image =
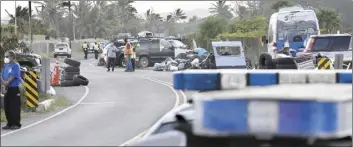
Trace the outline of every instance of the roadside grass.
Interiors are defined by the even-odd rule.
[[[58,109],[59,108],[60,108],[64,107],[69,106],[70,103],[69,102],[67,98],[63,96],[57,96],[55,99],[55,100],[52,105],[48,110],[49,111],[54,111]]]

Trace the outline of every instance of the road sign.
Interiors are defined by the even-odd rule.
[[[317,66],[319,70],[331,69],[331,60],[327,58],[319,58],[318,61]]]
[[[29,108],[36,108],[38,105],[39,101],[38,96],[39,98],[38,86],[38,82],[37,84],[38,77],[36,73],[37,72],[31,71],[29,72],[25,72],[24,77],[25,80],[24,81],[25,89],[26,103]]]

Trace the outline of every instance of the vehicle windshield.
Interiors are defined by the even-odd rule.
[[[57,44],[56,46],[57,48],[61,48],[68,47],[68,45],[66,44]]]
[[[217,54],[223,56],[240,56],[241,54],[241,48],[238,46],[234,46],[226,47],[228,46],[224,46],[222,47],[216,47]]]
[[[180,48],[184,48],[187,46],[185,44],[180,41],[176,40],[169,40],[169,41],[172,45],[173,47]]]
[[[277,40],[287,40],[287,38],[289,42],[302,42],[312,35],[318,35],[317,20],[315,13],[312,11],[294,11],[292,12],[280,13],[278,14],[277,29]]]
[[[332,51],[348,51],[350,47],[351,37],[349,36],[332,36],[328,37],[319,37],[315,38],[315,42],[312,48],[312,51],[316,52],[319,51],[331,52]]]
[[[165,123],[161,125],[158,129],[153,132],[152,135],[155,134],[164,133],[169,131],[174,130],[178,123],[179,122],[174,121],[174,122]],[[190,120],[187,122],[191,123],[194,121]]]

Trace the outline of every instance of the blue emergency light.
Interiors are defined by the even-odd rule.
[[[352,72],[344,70],[328,70],[324,71],[320,70],[195,70],[193,71],[185,71],[175,72],[173,76],[174,84],[174,88],[178,90],[217,90],[232,89],[243,88],[249,86],[264,86],[282,84],[296,84],[319,83],[352,83]]]
[[[263,87],[250,87],[234,91],[230,90],[207,92],[199,93],[194,95],[195,112],[196,116],[193,126],[193,130],[195,134],[206,136],[227,136],[238,135],[271,136],[304,137],[302,138],[313,137],[323,139],[335,139],[345,137],[352,136],[352,89],[351,85],[345,84],[289,84],[285,85],[278,85]]]

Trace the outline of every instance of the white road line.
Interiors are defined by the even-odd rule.
[[[176,100],[174,105],[172,109],[165,114],[167,114],[179,105],[180,98],[179,95],[175,89],[169,84],[163,81],[157,80],[152,78],[146,77],[140,77],[138,78],[144,79],[164,85],[171,89],[175,95]],[[125,146],[138,139],[142,137],[143,137],[143,136],[150,128],[154,126],[153,124],[152,126],[148,128],[148,129],[141,133],[129,140],[118,146]],[[160,122],[162,119],[164,115],[156,122],[156,123]]]
[[[114,104],[117,102],[83,102],[85,103],[80,103],[80,105],[95,105],[108,104]]]
[[[20,129],[9,132],[1,135],[1,137],[4,137],[11,134],[27,129],[44,122],[53,118],[60,115],[69,110],[79,105],[87,96],[89,92],[89,89],[86,85],[85,87],[85,94],[81,97],[79,101],[78,101],[73,105],[59,112],[44,119],[31,124],[23,127]]]

